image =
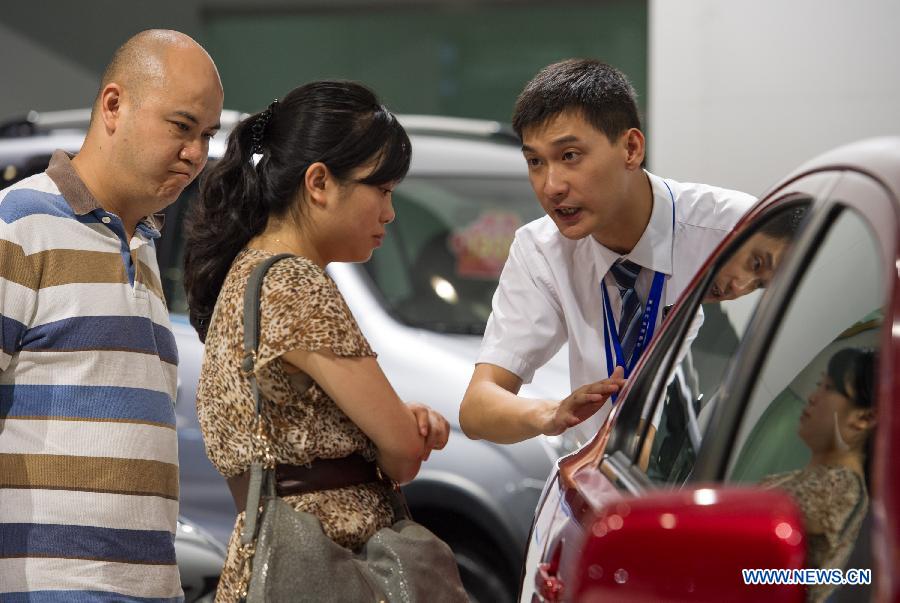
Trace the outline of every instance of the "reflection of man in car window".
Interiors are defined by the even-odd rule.
[[[809,464],[802,469],[770,476],[761,481],[764,486],[784,489],[794,497],[804,515],[808,540],[808,566],[814,568],[842,568],[852,549],[868,506],[867,481],[875,423],[874,406],[875,359],[873,351],[846,347],[832,357],[814,392],[810,396],[799,421],[798,434],[812,454]],[[822,601],[834,588],[822,585],[811,587],[808,592],[808,601]]]
[[[806,214],[807,206],[779,210],[765,218],[756,231],[730,255],[715,276],[709,291],[678,351],[676,367],[668,384],[665,400],[653,409],[653,413],[641,418],[650,423],[637,465],[653,480],[681,484],[688,476],[708,422],[719,399],[719,389],[724,371],[739,341],[729,314],[735,304],[720,304],[714,302],[727,302],[750,293],[758,288],[767,286]]]
[[[806,213],[806,208],[802,207],[788,212],[783,212],[766,223],[741,246],[718,272],[703,302],[725,301],[738,298],[760,288],[766,287],[771,280],[785,252],[797,231]]]
[[[645,145],[633,89],[623,73],[597,60],[573,59],[545,67],[528,83],[516,103],[512,125],[521,137],[531,185],[546,216],[517,230],[495,296],[477,364],[460,409],[460,422],[468,436],[509,443],[544,434],[558,434],[594,415],[623,382],[622,378],[636,363],[663,315],[662,307],[673,304],[705,260],[754,201],[748,194],[700,184],[680,183],[644,171]],[[570,383],[573,393],[563,399],[530,399],[517,395],[520,388],[567,343],[569,352]]]

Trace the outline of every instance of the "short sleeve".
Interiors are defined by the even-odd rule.
[[[25,255],[21,246],[11,240],[9,226],[2,222],[0,233],[0,346],[0,373],[9,367],[12,357],[18,350],[21,339],[32,319],[36,308],[36,299],[40,281],[40,271]]]
[[[561,347],[567,336],[560,306],[551,292],[549,267],[540,264],[546,261],[537,252],[532,242],[524,242],[517,233],[500,277],[498,287],[493,297],[491,314],[488,320],[477,363],[493,364],[514,373],[525,383],[530,383],[536,370],[546,363]]]
[[[270,268],[264,279],[260,307],[260,342],[257,361],[257,368],[290,351],[299,349],[309,351],[328,349],[338,356],[375,356],[360,330],[350,310],[336,285],[319,266],[302,257],[294,257],[278,262]]]

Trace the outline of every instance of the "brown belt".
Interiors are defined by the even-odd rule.
[[[359,454],[353,454],[346,457],[334,459],[316,459],[308,465],[299,465],[279,464],[275,466],[276,492],[279,496],[286,496],[346,487],[381,481],[384,480],[375,462],[367,460]],[[238,513],[245,509],[250,474],[249,470],[241,474],[227,479]]]

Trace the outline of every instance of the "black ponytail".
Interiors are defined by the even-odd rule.
[[[251,144],[253,116],[239,123],[229,136],[225,154],[211,169],[201,184],[201,195],[186,219],[187,241],[185,251],[185,284],[190,310],[190,321],[203,341],[217,296],[231,263],[248,241],[264,229],[268,218],[268,212],[264,199],[259,195],[260,183],[249,153]]]
[[[215,303],[232,262],[251,239],[263,232],[270,217],[282,218],[294,207],[308,167],[317,162],[323,162],[338,180],[347,179],[351,171],[374,160],[376,164],[372,172],[360,182],[367,184],[385,184],[401,180],[408,171],[411,155],[409,139],[393,114],[380,104],[372,91],[357,82],[320,81],[295,88],[280,101],[240,122],[229,136],[226,152],[201,184],[201,192],[186,221],[185,284],[192,324],[204,342]],[[254,152],[259,152],[259,161],[254,165]]]

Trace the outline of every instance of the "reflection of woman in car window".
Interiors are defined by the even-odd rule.
[[[874,406],[874,352],[857,348],[844,348],[832,357],[814,392],[810,396],[799,421],[798,434],[811,451],[811,461],[802,469],[770,476],[761,481],[764,486],[784,489],[794,497],[804,515],[808,540],[807,566],[814,568],[842,568],[852,549],[868,506],[867,485],[868,467],[875,423]],[[808,601],[822,601],[834,588],[823,585],[809,588]]]

